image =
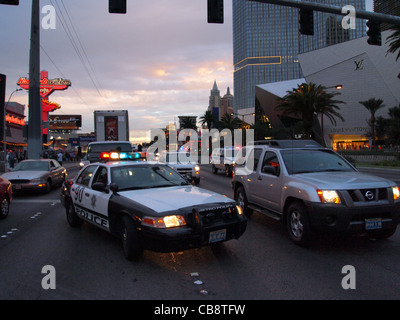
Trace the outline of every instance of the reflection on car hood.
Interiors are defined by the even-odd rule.
[[[155,211],[160,212],[168,211],[191,206],[225,202],[226,203],[235,201],[221,194],[193,186],[177,186],[175,187],[166,187],[136,190],[122,191],[118,193],[123,196],[133,200]]]
[[[314,173],[310,173],[298,174],[292,176],[296,177],[304,181],[316,186],[317,188],[335,190],[365,189],[368,188],[385,188],[395,184],[395,183],[383,178],[371,175],[361,173],[357,172],[318,172]]]
[[[9,180],[15,180],[20,179],[18,180],[24,179],[28,180],[32,179],[39,178],[42,176],[47,174],[49,172],[45,171],[17,171],[13,172],[7,172],[1,176]]]

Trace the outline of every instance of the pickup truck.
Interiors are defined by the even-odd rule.
[[[352,234],[367,235],[376,239],[388,238],[394,234],[399,223],[400,201],[399,187],[394,182],[375,176],[361,173],[345,159],[331,149],[325,148],[311,140],[271,140],[262,144],[255,142],[253,146],[247,146],[243,148],[243,165],[235,167],[232,185],[235,199],[240,205],[247,216],[256,210],[284,223],[291,241],[301,246],[309,246],[314,240],[318,232],[334,232]]]

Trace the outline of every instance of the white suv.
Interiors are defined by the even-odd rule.
[[[244,148],[245,154],[245,165],[236,167],[232,183],[235,198],[241,205],[245,214],[250,215],[253,209],[259,211],[277,220],[281,220],[286,225],[288,233],[292,241],[300,245],[309,245],[317,231],[332,231],[357,234],[366,234],[376,238],[387,238],[394,234],[399,223],[400,201],[399,189],[395,182],[378,177],[361,173],[340,155],[329,149],[324,148],[313,141],[303,140],[268,141],[268,145],[256,145]]]
[[[219,170],[222,170],[226,176],[231,177],[235,166],[236,161],[236,157],[241,148],[231,147],[226,147],[224,148],[215,148],[212,153],[210,157],[210,163],[212,167],[212,171],[215,175]]]
[[[184,177],[190,181],[196,184],[200,184],[200,166],[193,160],[184,152],[162,152],[159,158],[159,162],[166,164],[174,169]]]

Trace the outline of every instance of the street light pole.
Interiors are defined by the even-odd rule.
[[[42,102],[40,94],[40,14],[39,10],[40,4],[40,0],[32,0],[31,34],[30,43],[29,79],[29,100],[28,123],[29,121],[28,130],[28,154],[27,152],[28,159],[40,159],[42,147]]]

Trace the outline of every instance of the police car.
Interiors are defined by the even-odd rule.
[[[65,182],[61,195],[62,202],[66,209],[67,220],[70,226],[78,227],[85,221],[107,231],[116,236],[121,238],[124,255],[129,260],[135,260],[141,257],[143,250],[150,250],[160,252],[171,252],[200,247],[233,239],[237,239],[245,232],[247,221],[240,207],[235,201],[223,195],[200,188],[192,185],[173,169],[163,164],[138,161],[113,161],[93,163],[82,168],[74,180]]]

